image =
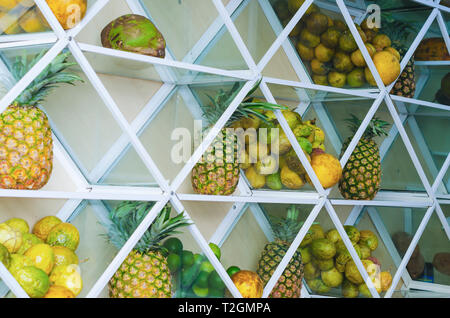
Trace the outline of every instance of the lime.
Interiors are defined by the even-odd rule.
[[[45,243],[42,240],[35,235],[30,233],[24,233],[22,239],[23,237],[23,241],[18,251],[17,250],[17,254],[23,254],[31,247],[37,244]]]
[[[33,266],[25,266],[16,273],[15,277],[20,285],[31,298],[40,298],[44,296],[47,292],[50,286],[49,278],[45,272],[38,268]]]
[[[201,297],[207,297],[209,292],[208,287],[201,287],[194,284],[192,288],[193,291],[196,296]]]
[[[24,220],[19,218],[12,218],[5,222],[5,223],[17,231],[21,232],[22,234],[30,232],[29,231],[29,227],[28,223]]]
[[[203,272],[210,273],[215,270],[212,264],[207,260],[203,262],[202,262],[200,266],[200,271]]]
[[[33,262],[34,266],[44,271],[48,275],[52,271],[54,264],[54,254],[52,249],[50,245],[46,244],[37,244],[28,249],[24,255],[30,258]]]
[[[52,249],[54,254],[54,258],[55,266],[62,265],[68,265],[73,264],[78,265],[79,261],[77,255],[70,249],[66,247],[60,246],[53,246]]]
[[[8,268],[11,260],[10,254],[6,247],[4,245],[0,244],[0,262],[2,262],[4,266]]]
[[[227,272],[230,277],[234,275],[232,274],[234,274],[240,271],[240,268],[236,266],[230,266],[227,270]]]
[[[8,269],[13,276],[15,276],[15,275],[18,271],[26,266],[33,266],[33,264],[32,260],[28,257],[24,255],[16,254],[11,254],[10,264],[8,268]]]
[[[213,289],[223,290],[225,287],[225,285],[222,280],[218,273],[215,271],[214,271],[210,273],[208,277],[208,286]]]
[[[179,255],[177,254],[172,253],[168,255],[167,260],[168,266],[171,272],[175,272],[179,270],[181,266],[181,259]]]
[[[81,292],[83,284],[79,268],[76,264],[72,264],[70,265],[63,265],[55,266],[50,276],[50,281],[52,285],[62,286],[67,288],[76,296]]]
[[[209,243],[209,247],[211,248],[213,252],[220,261],[221,254],[221,251],[219,247],[218,245],[217,247],[217,245],[213,243]]]
[[[183,250],[181,254],[181,259],[183,268],[187,268],[193,265],[194,263],[194,255],[191,251]]]
[[[76,227],[69,223],[60,223],[51,229],[49,233],[47,238],[46,243],[52,246],[63,246],[68,248],[74,251],[76,250],[79,244],[79,233]]]
[[[55,216],[47,216],[38,221],[34,226],[32,232],[34,234],[44,241],[46,240],[49,233],[53,227],[63,222],[60,219]]]
[[[207,272],[200,272],[196,279],[195,280],[194,285],[199,286],[197,287],[207,288],[208,286],[208,281],[209,273]]]
[[[181,241],[177,238],[173,237],[168,239],[163,243],[163,245],[169,252],[170,253],[179,254],[181,253],[183,249],[183,245]]]
[[[225,293],[224,289],[213,289],[209,288],[209,292],[208,296],[212,298],[224,298],[224,291]]]

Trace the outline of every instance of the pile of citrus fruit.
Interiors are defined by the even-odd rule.
[[[28,224],[25,220],[18,218],[12,218],[0,224],[0,260],[10,272],[20,285],[31,298],[74,298],[82,291],[82,280],[78,265],[79,261],[75,251],[79,244],[79,233],[76,227],[69,223],[63,222],[55,216],[47,216],[38,221],[31,230]]]
[[[167,249],[168,253],[167,259],[169,268],[173,274],[177,291],[174,297],[187,298],[223,298],[225,294],[225,285],[209,260],[203,255],[198,253],[194,254],[192,251],[184,250],[182,242],[177,238],[169,238],[164,242],[163,246]],[[210,243],[209,245],[216,257],[220,260],[221,254],[220,248],[216,244]],[[240,270],[237,266],[230,266],[226,272],[231,276]]]

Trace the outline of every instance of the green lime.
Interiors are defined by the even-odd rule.
[[[209,292],[208,296],[212,298],[224,298],[224,293],[225,293],[224,289],[213,289],[209,288]]]
[[[8,269],[13,276],[15,276],[15,275],[18,271],[26,266],[33,266],[33,261],[28,257],[24,255],[16,254],[11,254],[10,263]]]
[[[195,281],[194,284],[195,285],[199,287],[206,288],[208,287],[208,281],[209,273],[207,272],[200,272]]]
[[[230,277],[234,275],[236,273],[240,271],[240,268],[236,266],[230,266],[227,270],[227,272]]]
[[[217,245],[213,243],[209,243],[209,247],[211,248],[213,252],[220,261],[221,254],[221,251],[219,247],[218,245],[217,247]]]
[[[207,297],[208,295],[209,290],[208,287],[201,287],[194,284],[192,288],[193,291],[196,296],[201,297]]]
[[[175,272],[179,270],[181,266],[181,259],[179,255],[171,253],[171,254],[168,255],[167,260],[168,266],[171,272]]]
[[[199,264],[200,264],[204,261],[205,257],[201,254],[195,254],[194,257],[194,263]]]
[[[170,252],[168,253],[180,254],[183,250],[183,245],[181,241],[177,238],[173,237],[168,239],[163,243],[163,246]]]
[[[208,277],[208,286],[213,289],[217,289],[222,290],[225,288],[225,285],[222,280],[218,273],[215,271],[214,271],[210,273]]]
[[[187,268],[193,265],[194,263],[194,255],[191,251],[183,250],[181,254],[181,259],[183,268]]]
[[[205,272],[209,274],[210,273],[215,270],[212,264],[207,260],[203,262],[202,262],[200,266],[200,270],[201,272]]]
[[[32,266],[25,266],[16,273],[15,277],[20,285],[31,298],[40,298],[44,296],[47,292],[50,286],[50,282],[49,278],[46,273],[42,270],[36,267]]]

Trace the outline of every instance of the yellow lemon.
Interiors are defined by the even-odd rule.
[[[44,242],[35,235],[30,233],[27,233],[23,234],[23,241],[21,245],[21,246],[17,252],[17,254],[23,254],[31,247],[37,244],[44,243]]]
[[[75,295],[67,288],[62,286],[52,285],[49,289],[44,298],[75,298]]]
[[[19,218],[11,218],[4,223],[8,225],[12,228],[24,234],[29,232],[29,227],[28,223],[24,220]]]

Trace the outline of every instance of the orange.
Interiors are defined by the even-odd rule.
[[[22,234],[30,232],[29,231],[29,227],[28,223],[24,220],[19,218],[12,218],[8,220],[5,223],[15,230],[21,232]]]
[[[79,233],[76,227],[69,223],[60,223],[53,228],[50,232],[48,236],[46,241],[48,245],[55,246],[63,246],[68,248],[75,252],[79,244]]]
[[[87,4],[87,0],[46,0],[48,5],[55,15],[61,25],[65,30],[73,28],[75,25],[79,23],[84,16],[86,12]]]
[[[31,247],[26,251],[24,255],[31,259],[33,262],[34,266],[44,271],[47,275],[51,272],[54,265],[54,254],[52,248],[47,244],[38,244]]]
[[[254,272],[246,270],[241,270],[234,274],[231,278],[233,282],[241,294],[245,298],[261,298],[263,294],[263,287],[264,289],[263,283],[260,277]]]
[[[54,255],[55,266],[62,265],[68,265],[73,264],[78,265],[79,261],[77,255],[70,249],[66,247],[60,246],[54,246],[52,247]]]
[[[32,232],[34,234],[41,239],[41,240],[46,241],[48,234],[54,226],[55,226],[63,222],[60,219],[55,216],[47,216],[38,221],[34,226]]]
[[[8,225],[4,223],[3,223],[1,224],[0,225],[0,244],[2,244],[8,249],[9,253],[16,253],[19,249],[22,244],[23,240],[23,236],[21,232],[17,231]]]
[[[67,288],[62,286],[52,285],[49,289],[47,293],[44,297],[45,298],[75,298],[75,295]]]

